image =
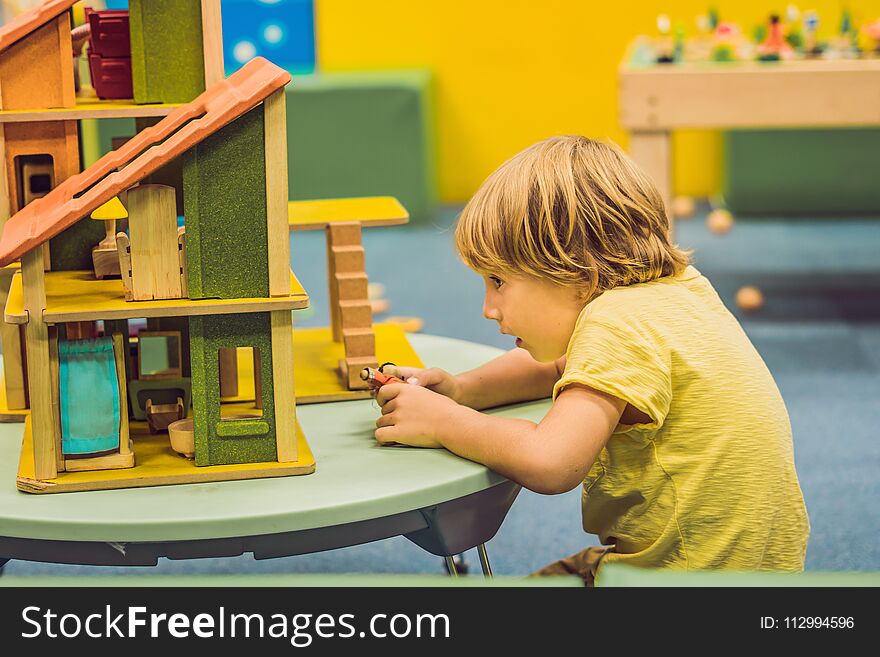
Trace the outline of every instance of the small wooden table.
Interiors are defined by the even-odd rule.
[[[671,134],[674,129],[706,129],[865,126],[880,125],[880,59],[836,60],[803,60],[772,62],[687,62],[679,64],[653,64],[640,57],[646,46],[646,39],[639,39],[631,46],[619,70],[619,104],[621,125],[630,132],[630,155],[658,184],[668,210],[673,190]]]
[[[291,231],[324,230],[326,237],[328,283],[330,314],[328,330],[297,329],[299,343],[308,345],[308,361],[318,363],[331,363],[330,370],[338,370],[340,375],[327,385],[312,385],[311,377],[305,381],[305,389],[297,385],[298,400],[304,403],[369,397],[369,386],[359,376],[364,367],[376,367],[383,361],[398,362],[411,355],[412,351],[402,330],[386,326],[382,335],[372,321],[373,312],[368,293],[368,279],[365,268],[366,256],[362,241],[362,228],[399,225],[409,222],[409,214],[395,197],[357,197],[351,198],[292,201],[288,202],[288,223]],[[322,366],[311,369],[322,379],[327,368]]]
[[[161,556],[178,559],[240,555],[250,551],[259,559],[322,551],[403,535],[432,554],[448,557],[478,546],[485,573],[490,570],[484,544],[495,535],[521,487],[483,466],[441,450],[378,446],[372,435],[379,410],[372,399],[309,405],[297,408],[297,418],[308,435],[318,463],[316,473],[305,476],[29,496],[14,489],[22,424],[0,424],[0,564],[10,559],[101,565],[155,565]],[[458,372],[472,368],[503,353],[499,349],[448,338],[414,335],[411,340],[426,363]],[[551,406],[548,400],[502,408],[491,412],[538,422]]]

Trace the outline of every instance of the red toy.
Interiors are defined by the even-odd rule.
[[[377,390],[384,385],[394,383],[407,383],[403,380],[398,378],[384,373],[375,369],[367,367],[362,370],[360,374],[362,380],[368,383],[372,388]]]
[[[127,10],[110,10],[96,11],[86,7],[86,15],[90,28],[90,40],[89,63],[92,84],[98,97],[102,99],[125,99],[133,97],[133,92],[129,27],[129,15]]]

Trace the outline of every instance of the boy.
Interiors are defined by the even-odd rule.
[[[606,562],[687,569],[803,570],[809,523],[794,465],[791,429],[783,400],[765,364],[707,280],[688,263],[687,254],[670,242],[665,208],[655,185],[618,149],[580,136],[548,138],[513,157],[488,178],[462,212],[455,233],[456,247],[465,263],[485,278],[484,317],[498,322],[501,333],[515,335],[517,348],[476,369],[454,377],[439,369],[397,368],[408,384],[385,385],[376,396],[383,410],[374,435],[379,442],[443,448],[483,464],[535,492],[557,495],[583,483],[583,527],[604,544],[544,569],[541,573],[579,572],[589,585]],[[554,404],[540,423],[482,415],[478,409],[551,396]]]

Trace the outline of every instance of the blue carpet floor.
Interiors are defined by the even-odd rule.
[[[720,237],[705,230],[705,210],[694,219],[677,222],[678,243],[693,250],[695,264],[714,284],[730,308],[737,288],[748,283],[763,289],[765,308],[749,316],[734,310],[773,373],[788,406],[794,430],[796,463],[812,526],[807,558],[807,570],[880,570],[880,446],[874,425],[880,425],[880,257],[880,221],[856,219],[738,220],[732,232]],[[384,284],[391,314],[423,317],[425,333],[456,337],[506,348],[512,347],[509,337],[498,335],[496,325],[481,318],[482,281],[458,261],[451,247],[451,228],[458,208],[448,208],[430,225],[365,230],[369,280]],[[439,573],[442,561],[401,538],[317,554],[255,562],[251,556],[191,561],[162,560],[156,569],[59,566],[27,562],[10,562],[4,571],[11,575],[187,574],[281,572],[368,572]],[[497,536],[488,545],[495,574],[522,575],[598,541],[580,530],[579,490],[551,498],[522,491]],[[323,235],[316,233],[294,234],[291,254],[297,274],[312,297],[314,310],[302,325],[327,325],[327,290]],[[465,555],[473,571],[480,569],[476,553]]]

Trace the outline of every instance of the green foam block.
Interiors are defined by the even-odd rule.
[[[434,124],[432,116],[431,74],[427,71],[416,70],[396,72],[373,72],[295,76],[286,90],[287,112],[289,194],[291,200],[369,196],[396,196],[409,211],[414,223],[430,217],[436,205],[437,191],[434,157]]]
[[[277,461],[274,395],[272,372],[271,328],[270,313],[246,313],[242,314],[211,316],[194,316],[189,318],[193,403],[195,459],[196,466]],[[259,350],[262,391],[262,416],[258,418],[222,421],[220,412],[219,349],[224,348],[251,347]]]
[[[184,211],[186,232],[188,295],[190,299],[268,297],[268,238],[265,181],[263,106],[260,105],[187,151],[183,167]]]
[[[131,40],[133,89],[135,102],[140,104],[153,103],[185,103],[191,101],[205,90],[204,59],[202,39],[201,6],[199,0],[129,0],[129,25]]]
[[[877,154],[880,150],[880,129],[835,129],[829,130],[741,130],[725,132],[725,162],[726,174],[723,191],[725,204],[735,215],[876,215],[880,210],[880,187],[877,183],[876,168]]]

